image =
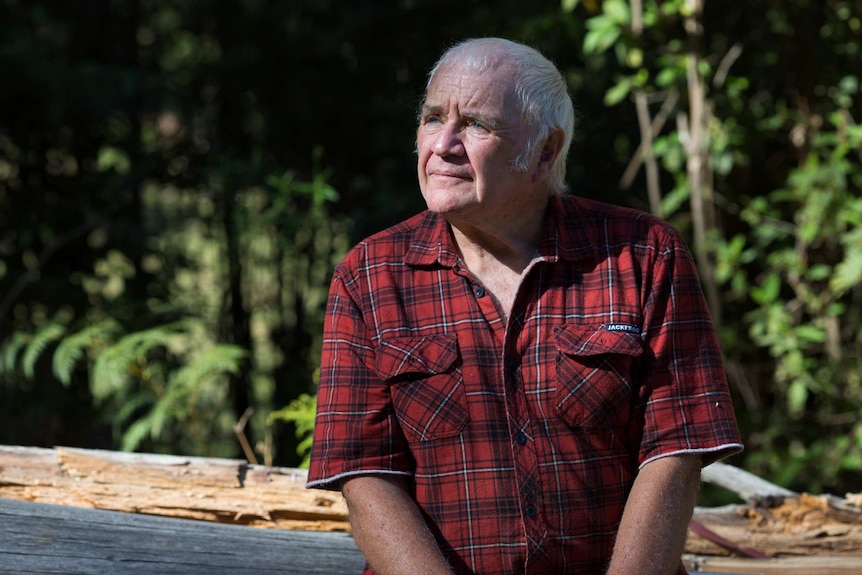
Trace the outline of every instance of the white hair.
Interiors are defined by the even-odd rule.
[[[535,156],[537,149],[553,130],[562,128],[564,135],[563,146],[552,167],[548,177],[549,190],[555,194],[565,193],[568,188],[565,180],[567,155],[573,137],[575,120],[573,104],[568,92],[565,80],[555,65],[534,48],[502,38],[479,38],[462,41],[446,50],[428,74],[426,93],[436,73],[443,67],[454,62],[480,73],[499,63],[510,63],[514,65],[514,90],[521,103],[521,116],[532,132],[528,143],[510,163],[515,171],[526,171]]]

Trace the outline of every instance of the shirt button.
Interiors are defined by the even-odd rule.
[[[474,293],[477,298],[481,298],[485,296],[485,292],[484,288],[480,287],[476,287],[474,291]]]
[[[522,432],[518,432],[515,436],[515,440],[518,444],[524,446],[527,442],[527,438],[526,434]]]
[[[526,505],[525,511],[526,515],[531,518],[535,517],[537,515],[537,511],[536,507],[532,505],[528,505],[527,507]]]

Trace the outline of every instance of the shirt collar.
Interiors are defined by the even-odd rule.
[[[421,215],[418,224],[413,233],[411,245],[404,258],[404,264],[412,266],[430,266],[436,264],[446,267],[454,267],[458,257],[448,224],[442,216],[425,210]]]
[[[572,196],[552,195],[549,200],[548,209],[544,222],[543,237],[539,250],[539,259],[550,262],[555,262],[560,260],[575,261],[591,258],[595,250],[587,231],[586,223],[583,218],[583,207],[579,199]],[[438,264],[444,267],[454,267],[458,257],[449,226],[443,217],[429,211],[424,211],[414,231],[411,245],[404,258],[404,264],[412,266],[428,266]]]
[[[540,256],[547,261],[555,262],[561,259],[568,261],[576,261],[592,258],[595,252],[594,245],[588,232],[589,228],[584,218],[588,208],[580,198],[568,195],[555,195],[550,196],[544,229],[543,240],[540,249]]]

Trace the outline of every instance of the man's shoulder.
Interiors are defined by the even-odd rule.
[[[656,216],[642,210],[630,207],[612,204],[593,199],[580,196],[569,195],[564,197],[565,202],[569,205],[568,209],[598,220],[611,220],[626,223],[630,223],[635,226],[646,226],[671,227],[666,221]]]
[[[588,198],[572,195],[563,197],[562,206],[568,220],[574,218],[594,241],[601,237],[605,241],[648,241],[649,243],[675,241],[679,239],[679,233],[670,223],[657,216],[635,208],[616,205]]]
[[[430,227],[433,227],[436,223],[434,214],[425,210],[400,221],[370,235],[363,239],[358,245],[368,244],[373,245],[414,241],[412,240],[419,235],[420,235]]]
[[[340,267],[372,267],[389,263],[403,263],[406,254],[413,248],[417,246],[422,246],[428,249],[436,248],[439,237],[439,228],[440,224],[438,216],[428,211],[423,211],[366,237],[353,246],[342,262]]]

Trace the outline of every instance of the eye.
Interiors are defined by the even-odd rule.
[[[421,123],[424,125],[431,125],[440,123],[440,118],[436,115],[427,115],[422,117]]]
[[[481,122],[477,120],[471,120],[468,124],[468,126],[472,129],[480,131],[488,131],[488,128]]]

